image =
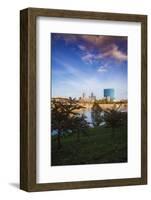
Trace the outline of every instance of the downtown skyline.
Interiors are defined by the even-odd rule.
[[[71,34],[51,33],[51,57],[52,97],[56,97],[60,96],[65,97],[73,97],[80,98],[83,92],[89,95],[92,91],[94,93],[97,99],[103,98],[103,90],[106,88],[114,88],[115,92],[115,99],[127,99],[127,72],[128,68],[127,57],[127,37],[121,36],[105,36],[89,35]]]

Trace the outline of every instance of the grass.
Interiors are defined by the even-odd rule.
[[[96,127],[94,128],[90,128],[87,130],[87,134],[81,133],[80,135],[80,139],[81,140],[77,141],[77,135],[73,133],[69,135],[66,134],[62,136],[61,140],[62,144],[62,148],[58,149],[57,146],[57,141],[56,136],[52,136],[51,143],[52,147],[51,162],[52,167],[53,166],[70,165],[89,164],[110,163],[114,163],[127,162],[127,131],[125,127],[115,128],[117,129],[113,130],[110,128],[100,127]]]

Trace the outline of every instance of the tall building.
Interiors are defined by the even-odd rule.
[[[91,92],[91,96],[89,98],[91,101],[95,101],[96,100],[96,96],[94,96],[93,92]]]
[[[86,96],[86,95],[83,91],[82,96],[83,100]]]
[[[114,94],[114,89],[112,88],[108,88],[110,89],[104,89],[104,98],[108,100],[109,101],[111,101],[115,99]]]

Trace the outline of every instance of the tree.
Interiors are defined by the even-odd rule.
[[[126,127],[127,125],[127,113],[121,112],[120,110],[121,104],[119,104],[118,108],[115,103],[114,105],[110,110],[108,107],[108,109],[104,111],[104,119],[107,127],[111,127],[112,128],[112,132],[114,135],[115,128],[117,128],[123,125]]]
[[[52,99],[51,108],[51,123],[52,131],[55,130],[57,131],[57,137],[58,149],[60,149],[62,145],[61,144],[61,135],[65,132],[69,130],[72,132],[75,130],[79,130],[83,129],[84,125],[86,122],[83,117],[80,117],[78,112],[77,111],[82,108],[84,108],[77,103],[79,102],[75,99],[70,98],[68,99],[62,99],[62,98],[58,100],[54,99]]]
[[[102,118],[103,109],[99,106],[100,105],[96,102],[95,101],[92,107],[91,113],[93,126],[100,126],[100,125],[103,121],[103,116]]]
[[[74,131],[77,135],[77,141],[80,141],[80,133],[86,133],[86,131],[89,126],[89,124],[86,120],[86,118],[84,114],[81,115],[83,116],[74,116],[69,120],[71,120],[70,125],[71,123],[71,129],[73,133]]]

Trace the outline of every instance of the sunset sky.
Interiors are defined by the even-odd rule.
[[[127,99],[127,72],[128,68],[127,63],[127,37],[111,36],[82,35],[78,34],[71,34],[51,33],[51,56],[50,54],[51,59],[52,87],[51,85],[52,93],[52,97],[56,97],[60,96],[65,97],[81,97],[83,92],[86,93],[86,96],[89,96],[92,91],[98,99],[103,97],[103,89],[108,88],[115,88],[115,99]]]

